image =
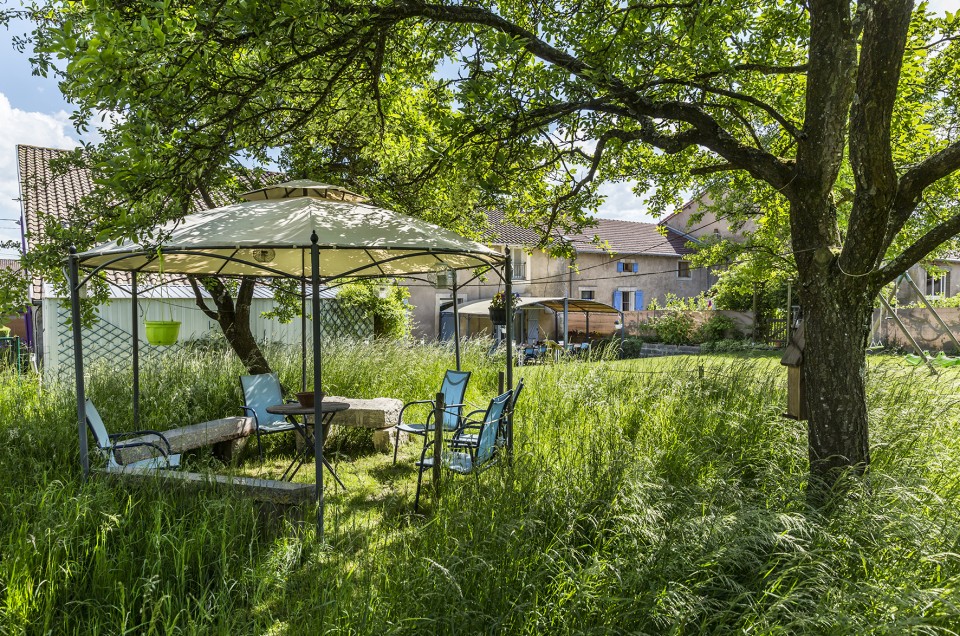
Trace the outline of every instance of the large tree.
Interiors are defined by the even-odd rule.
[[[169,186],[201,184],[240,151],[265,160],[274,147],[293,157],[308,156],[304,139],[327,148],[345,113],[360,113],[359,128],[388,139],[409,135],[424,161],[392,186],[413,188],[453,174],[477,179],[488,202],[505,207],[516,221],[543,229],[544,243],[563,250],[562,229],[581,225],[599,200],[596,188],[600,182],[635,180],[638,192],[654,186],[653,206],[666,209],[690,185],[708,185],[722,175],[775,202],[750,211],[784,210],[806,323],[805,377],[811,475],[829,483],[845,468],[863,469],[870,463],[865,395],[865,350],[873,299],[884,284],[949,241],[960,231],[957,170],[960,166],[957,104],[960,97],[958,19],[933,17],[909,0],[811,0],[806,3],[752,0],[594,0],[423,2],[412,0],[218,0],[196,4],[157,3],[140,0],[91,0],[38,7],[37,63],[42,72],[62,60],[64,93],[79,106],[79,120],[103,110],[123,114],[98,155],[106,179],[129,193],[140,193],[141,215],[166,206]],[[388,142],[377,147],[387,162],[393,159]]]

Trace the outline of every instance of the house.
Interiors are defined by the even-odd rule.
[[[170,319],[180,322],[180,342],[199,340],[220,334],[219,325],[203,313],[197,305],[192,287],[185,280],[152,275],[140,277],[137,308],[133,306],[130,274],[125,272],[105,272],[109,287],[110,302],[97,307],[98,323],[83,331],[84,355],[87,359],[132,360],[132,334],[134,321]],[[94,187],[88,170],[75,168],[64,174],[54,173],[50,163],[67,152],[62,150],[17,145],[24,252],[29,253],[44,234],[46,222],[70,223],[71,212]],[[56,375],[73,368],[73,341],[67,322],[69,310],[64,294],[36,275],[30,287],[30,305],[26,318],[25,339],[44,366],[45,374]],[[251,314],[251,330],[261,342],[277,342],[300,346],[301,330],[300,321],[283,324],[260,315],[276,307],[270,288],[258,286],[255,290]],[[347,313],[336,303],[334,290],[322,294],[325,334],[366,337],[373,334],[372,316],[359,316]],[[149,357],[164,350],[147,344],[142,326],[139,330],[142,357]],[[208,295],[203,293],[208,305],[212,305]]]
[[[513,290],[522,296],[537,297],[568,297],[601,301],[624,311],[644,310],[652,300],[662,303],[669,292],[681,297],[694,296],[709,289],[716,279],[709,270],[692,267],[687,257],[694,251],[686,245],[694,238],[669,226],[623,220],[599,219],[596,226],[567,237],[577,256],[572,260],[553,257],[535,247],[540,238],[535,231],[506,223],[501,213],[493,212],[488,215],[487,241],[501,249],[510,246],[513,263]],[[422,339],[450,338],[453,327],[451,274],[439,275],[434,283],[415,282],[409,285],[414,312],[414,335]],[[533,341],[556,337],[562,330],[558,316],[547,310],[530,309],[524,312],[526,321],[519,333],[520,340]],[[458,300],[462,304],[490,298],[503,286],[493,273],[482,281],[467,282],[468,275],[460,272]],[[490,330],[490,323],[485,317],[462,318],[461,332],[464,337]],[[591,331],[612,331],[613,319],[591,322]],[[582,313],[570,316],[570,329],[574,331],[584,327]]]
[[[664,218],[661,223],[701,241],[708,240],[713,237],[736,241],[741,239],[743,234],[755,231],[756,225],[754,221],[748,220],[739,225],[726,220],[722,211],[718,214],[714,209],[703,209],[714,204],[714,199],[705,193],[693,198],[672,214]],[[907,270],[908,275],[927,297],[937,296],[950,297],[960,294],[960,256],[952,255],[947,257],[931,260],[923,264],[917,264]],[[919,300],[917,292],[904,282],[898,288],[896,294],[897,302],[902,305],[915,303]]]

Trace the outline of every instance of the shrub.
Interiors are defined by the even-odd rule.
[[[734,321],[728,316],[721,314],[715,314],[698,328],[699,338],[702,342],[713,342],[725,339],[740,338],[742,335]]]
[[[695,328],[695,321],[688,313],[679,311],[672,311],[658,317],[654,322],[654,326],[658,338],[662,343],[678,345],[685,344],[695,344],[694,340]]]

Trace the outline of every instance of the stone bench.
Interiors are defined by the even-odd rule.
[[[122,478],[143,481],[147,480],[162,481],[181,486],[206,487],[220,488],[259,500],[281,505],[294,505],[313,500],[315,491],[315,485],[249,477],[199,473],[171,470],[161,470],[146,468],[116,467],[96,470],[101,474],[115,478]]]
[[[335,426],[339,426],[372,429],[374,446],[380,452],[392,452],[397,431],[395,427],[404,403],[400,399],[382,397],[369,399],[350,398],[337,396],[324,396],[325,400],[348,403],[349,409],[337,413],[333,418],[331,424]],[[402,435],[401,442],[405,441],[406,434]]]
[[[215,455],[229,461],[238,452],[248,436],[255,434],[255,424],[252,417],[239,416],[219,419],[160,432],[169,440],[172,455],[206,446],[214,446]],[[119,464],[128,464],[158,455],[157,450],[149,446],[143,446],[127,449],[119,449],[114,452]],[[149,435],[120,441],[119,443],[142,442],[158,443],[157,437]]]

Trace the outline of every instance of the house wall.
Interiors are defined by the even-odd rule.
[[[642,292],[644,310],[653,299],[662,305],[668,292],[683,297],[691,297],[708,290],[717,279],[709,269],[692,269],[690,279],[678,278],[678,258],[669,256],[640,256],[629,259],[638,263],[638,272],[617,272],[617,263],[620,259],[605,253],[582,253],[577,256],[576,269],[571,269],[569,260],[549,256],[540,250],[527,255],[524,271],[525,279],[513,280],[513,290],[522,296],[535,297],[562,297],[581,298],[581,291],[592,290],[597,301],[613,305],[615,290]],[[413,306],[413,337],[425,340],[436,340],[440,332],[440,303],[452,300],[451,289],[442,289],[412,281],[409,286]],[[525,319],[518,333],[521,341],[562,338],[562,319],[555,319],[553,311],[531,309],[523,311]],[[457,291],[462,305],[491,297],[504,286],[496,274],[489,273],[484,281],[474,281]],[[491,332],[491,324],[485,317],[466,317],[461,318],[461,334],[464,338]],[[473,273],[459,272],[459,280],[466,281]],[[606,324],[603,318],[596,316],[598,328]],[[578,314],[570,314],[571,330]],[[593,315],[590,330],[595,331]]]
[[[711,237],[717,234],[722,238],[737,241],[743,240],[742,232],[755,232],[756,224],[752,221],[747,221],[739,231],[734,231],[727,220],[723,219],[717,220],[716,214],[711,211],[706,211],[700,220],[691,223],[693,216],[699,213],[702,207],[711,206],[714,202],[707,194],[701,197],[690,201],[679,210],[662,221],[665,225],[699,239]]]
[[[960,293],[960,263],[952,261],[935,261],[936,267],[947,271],[947,282],[946,297],[952,297]],[[900,305],[915,303],[919,301],[918,294],[904,281],[897,290],[897,300]],[[927,273],[921,265],[917,264],[907,270],[912,279],[921,290],[926,291]]]

